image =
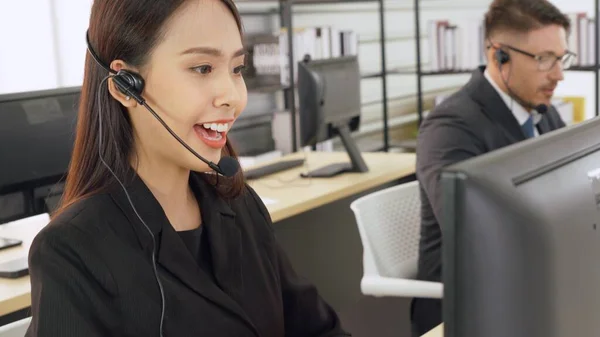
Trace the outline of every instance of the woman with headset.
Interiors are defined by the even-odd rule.
[[[256,193],[245,184],[226,134],[246,106],[247,92],[242,75],[245,60],[239,15],[232,0],[97,0],[93,2],[87,36],[89,52],[86,60],[74,148],[61,207],[32,243],[29,259],[32,289],[32,320],[27,337],[109,336],[346,336],[335,313],[319,296],[314,286],[297,276],[274,236],[268,212]]]

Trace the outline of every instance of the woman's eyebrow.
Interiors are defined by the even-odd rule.
[[[216,48],[210,47],[204,47],[200,46],[202,47],[195,47],[187,49],[182,52],[181,51],[181,55],[192,54],[202,54],[214,56],[218,57],[222,57],[224,55],[222,51],[222,50]],[[233,57],[237,57],[246,55],[248,53],[246,49],[242,48],[238,50],[233,54]]]

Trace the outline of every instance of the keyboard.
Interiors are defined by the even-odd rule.
[[[245,176],[247,180],[256,179],[293,168],[298,167],[303,165],[305,161],[304,159],[295,159],[291,160],[287,160],[275,162],[275,163],[252,169],[245,171]]]

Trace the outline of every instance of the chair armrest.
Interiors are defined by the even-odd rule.
[[[363,294],[381,297],[385,296],[406,297],[433,298],[443,298],[443,284],[439,282],[433,282],[416,280],[371,276],[364,276],[361,281],[361,290]]]

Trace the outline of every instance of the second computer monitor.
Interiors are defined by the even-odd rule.
[[[356,56],[345,56],[336,58],[313,60],[306,58],[298,64],[298,86],[299,104],[300,142],[302,146],[311,146],[339,135],[350,158],[350,163],[337,163],[320,168],[305,175],[313,177],[328,177],[344,172],[367,172],[368,168],[351,136],[351,132],[358,130],[360,123],[361,104],[360,75],[358,60]]]
[[[600,119],[559,130],[470,159],[446,168],[442,174],[444,214],[440,220],[443,232],[443,280],[444,284],[443,315],[445,337],[535,337],[600,336],[600,322],[597,318],[600,308],[600,156]]]
[[[77,111],[80,93],[79,87],[46,90],[0,95],[0,164],[0,223],[14,219],[36,214],[54,206],[62,188],[58,184],[67,172],[73,146]]]

